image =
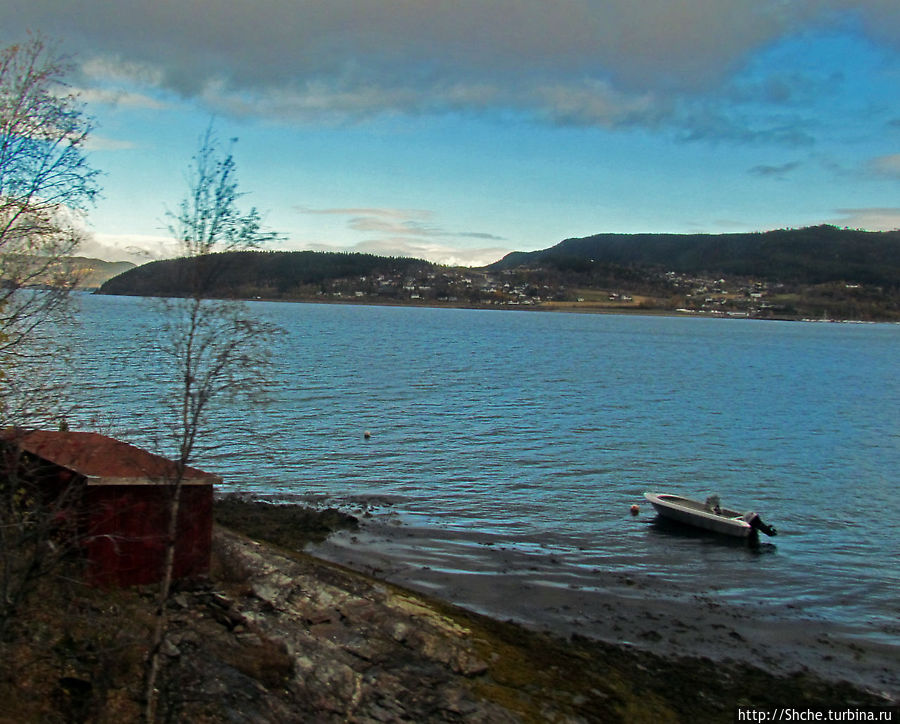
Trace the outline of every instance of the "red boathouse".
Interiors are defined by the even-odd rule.
[[[88,432],[6,430],[0,435],[8,454],[17,456],[16,467],[21,478],[37,485],[46,500],[66,500],[58,514],[76,522],[78,539],[86,559],[88,581],[98,585],[140,585],[158,582],[162,576],[170,507],[177,467],[173,461],[107,436]],[[182,481],[180,511],[177,524],[174,578],[191,578],[208,574],[211,547],[213,486],[222,479],[194,468],[186,468]]]

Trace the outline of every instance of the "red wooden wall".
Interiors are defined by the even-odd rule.
[[[152,584],[161,580],[164,561],[171,486],[146,484],[113,485],[88,485],[85,489],[82,509],[87,517],[86,534],[83,545],[86,553],[88,580],[96,585],[123,586]],[[194,578],[208,573],[211,545],[213,485],[184,485],[182,489],[176,539],[174,578]]]

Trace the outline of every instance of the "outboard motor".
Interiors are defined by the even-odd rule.
[[[760,531],[769,536],[777,536],[777,530],[772,526],[765,524],[756,512],[752,512],[744,515],[744,519],[748,522],[754,531]]]

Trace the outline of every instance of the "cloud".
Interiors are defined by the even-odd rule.
[[[84,58],[80,64],[80,70],[85,77],[134,85],[161,85],[164,80],[163,70],[150,62],[141,62],[132,60],[116,55],[109,54],[99,56],[95,55]]]
[[[598,126],[610,128],[637,125],[652,126],[657,124],[669,111],[665,103],[651,93],[635,94],[630,95],[616,90],[608,81],[589,81],[580,83],[562,83],[537,88],[534,99],[544,117],[556,123],[571,125]]]
[[[362,241],[353,245],[343,247],[321,243],[307,244],[308,249],[318,251],[364,253],[385,256],[417,258],[448,266],[482,267],[492,263],[509,253],[511,249],[498,247],[468,248],[430,243],[420,243],[412,242],[407,238],[387,238],[378,240]]]
[[[835,210],[840,216],[826,222],[837,226],[875,231],[891,231],[900,229],[900,207],[875,207],[873,208],[859,208],[841,209]]]
[[[835,24],[851,12],[870,35],[895,48],[900,46],[900,13],[894,0],[652,0],[562,0],[548,5],[545,0],[416,0],[258,0],[247,2],[118,0],[112,13],[106,0],[60,3],[56,0],[9,0],[4,22],[6,36],[31,28],[62,39],[81,57],[86,77],[150,85],[236,113],[262,113],[292,118],[337,115],[355,117],[384,112],[424,112],[502,104],[534,111],[538,116],[564,122],[611,124],[660,115],[650,104],[666,110],[672,94],[699,94],[718,87],[746,62],[751,53],[806,30]],[[773,99],[789,90],[770,87]]]
[[[755,117],[751,114],[742,113],[740,108],[726,109],[706,102],[702,102],[685,109],[686,113],[674,123],[680,130],[679,136],[685,141],[704,141],[732,140],[749,144],[762,142],[791,147],[806,147],[815,144],[814,136],[805,128],[805,123],[792,119],[764,117]]]
[[[795,170],[800,166],[800,162],[785,162],[787,163],[776,165],[766,165],[764,164],[755,166],[749,169],[748,173],[752,175],[764,177],[774,177],[781,178],[785,176],[789,173]]]
[[[900,153],[877,157],[870,160],[867,165],[868,172],[877,176],[888,177],[900,177]]]
[[[356,216],[348,219],[348,227],[355,231],[384,233],[401,237],[421,237],[425,238],[444,237],[451,237],[501,241],[503,237],[484,232],[464,231],[449,231],[433,225],[429,225],[414,219],[392,219],[388,220],[374,216]]]
[[[504,238],[487,232],[448,230],[430,221],[435,215],[428,210],[365,207],[331,208],[318,209],[298,206],[296,210],[304,214],[330,215],[343,217],[346,227],[351,233],[366,237],[351,245],[340,247],[323,243],[308,244],[308,248],[323,250],[346,250],[390,256],[398,256],[422,258],[436,263],[457,266],[482,266],[496,261],[512,249],[506,247],[494,246],[471,248],[471,240],[491,242],[504,242]],[[458,240],[455,245],[451,239]]]
[[[143,93],[129,92],[122,90],[94,88],[73,89],[85,103],[95,103],[127,108],[159,110],[172,107],[171,103],[164,102],[150,95]]]
[[[347,217],[347,227],[355,231],[385,233],[400,236],[441,237],[460,237],[499,241],[504,241],[503,237],[485,232],[467,231],[452,231],[424,222],[434,216],[433,212],[425,210],[386,208],[336,208],[316,209],[297,205],[294,209],[303,214],[321,214],[343,216]]]
[[[412,257],[450,266],[484,266],[500,259],[513,249],[496,246],[481,246],[473,248],[463,245],[455,245],[451,242],[435,241],[421,235],[401,234],[394,236],[388,233],[344,245],[319,242],[303,244],[302,248],[319,251],[374,254],[386,256]],[[85,227],[84,238],[79,248],[79,255],[111,261],[129,261],[139,265],[155,260],[173,258],[178,255],[179,249],[171,237],[167,236],[132,234],[103,234],[91,233]],[[402,218],[404,210],[370,208],[366,209],[307,209],[304,213],[347,215],[356,212],[364,212],[373,216]],[[447,234],[461,238],[477,238],[496,239],[492,235],[466,234]]]
[[[112,151],[129,150],[136,147],[135,143],[125,140],[109,138],[95,134],[91,134],[87,139],[84,146],[88,151]]]
[[[390,218],[426,218],[431,216],[432,212],[425,210],[366,207],[328,208],[315,208],[297,205],[293,208],[300,213],[305,214],[348,216],[366,216]]]
[[[138,264],[142,264],[155,260],[175,257],[178,253],[178,249],[171,237],[133,234],[103,234],[89,233],[81,244],[79,250],[79,255],[102,259],[106,261],[128,261]]]

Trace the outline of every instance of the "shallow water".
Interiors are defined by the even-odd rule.
[[[897,476],[900,465],[900,326],[807,324],[708,319],[295,304],[253,303],[255,312],[287,329],[272,355],[276,365],[262,400],[223,404],[209,438],[219,446],[196,463],[225,477],[224,488],[361,509],[365,505],[413,524],[442,528],[463,544],[451,566],[464,571],[481,546],[507,546],[519,552],[553,556],[555,573],[588,587],[596,570],[634,575],[715,596],[724,602],[791,604],[818,618],[852,626],[860,635],[900,645]],[[82,296],[82,353],[73,383],[84,403],[72,422],[74,430],[92,424],[134,443],[154,447],[164,433],[160,359],[147,348],[147,330],[160,326],[156,313],[145,301],[133,298]],[[648,489],[700,497],[717,492],[726,506],[757,510],[780,534],[756,547],[659,527],[641,494]],[[628,514],[633,502],[642,505],[641,516]]]

